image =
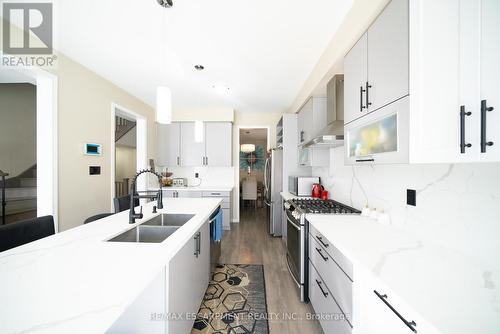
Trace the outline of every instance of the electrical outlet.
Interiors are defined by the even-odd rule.
[[[416,190],[408,189],[407,190],[407,205],[416,206]]]
[[[199,173],[195,173],[195,178],[199,178]]]

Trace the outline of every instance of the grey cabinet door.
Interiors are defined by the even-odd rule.
[[[368,64],[367,57],[368,53],[367,34],[365,33],[358,41],[344,58],[344,120],[346,124],[366,114],[366,95],[363,91],[365,88],[368,77]]]
[[[158,165],[163,166],[179,166],[180,162],[180,151],[181,131],[181,127],[180,123],[173,123],[168,125],[158,124],[157,127],[157,155]]]
[[[181,165],[189,167],[202,166],[204,165],[205,157],[205,141],[203,137],[201,142],[197,142],[195,139],[195,122],[186,122],[181,124]]]
[[[367,40],[368,42],[368,82],[370,86],[365,96],[368,96],[368,112],[376,110],[396,100],[409,94],[409,25],[408,0],[392,0],[368,30]]]
[[[208,166],[221,167],[230,167],[232,164],[231,158],[232,144],[232,124],[229,122],[207,122],[205,125],[206,153],[206,162]]]
[[[203,299],[204,294],[208,286],[210,271],[210,244],[209,225],[207,221],[187,242],[170,261],[168,272],[168,304],[167,311],[170,314],[180,314],[184,315],[189,314],[196,313]],[[190,333],[195,319],[186,319],[185,316],[182,320],[169,320],[167,326],[169,334],[182,333]]]

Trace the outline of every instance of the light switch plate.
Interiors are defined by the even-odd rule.
[[[416,190],[408,189],[407,190],[407,205],[416,206]]]

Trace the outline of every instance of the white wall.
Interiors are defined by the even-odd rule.
[[[8,178],[15,177],[26,170],[36,163],[36,86],[29,84],[17,83],[15,84],[0,84],[0,170],[10,174]]]

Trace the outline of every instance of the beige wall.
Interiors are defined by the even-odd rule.
[[[24,83],[17,83],[15,84],[0,84],[0,170],[10,174],[9,178],[17,176],[32,166],[36,163],[36,86]]]
[[[269,135],[269,148],[276,146],[276,126],[282,115],[281,113],[261,113],[257,112],[251,113],[242,113],[236,111],[234,116],[233,137],[233,166],[235,166],[235,174],[234,178],[235,182],[235,187],[233,191],[233,211],[232,209],[233,217],[232,221],[239,222],[240,213],[239,212],[239,179],[240,175],[239,170],[239,133],[240,128],[256,128],[265,127],[269,128],[268,137]]]
[[[113,102],[123,107],[147,118],[148,144],[148,158],[156,156],[156,136],[155,117],[153,108],[81,65],[60,54],[58,60],[58,68],[52,71],[58,78],[58,100],[59,178],[59,230],[61,231],[81,225],[84,219],[98,213],[112,212],[111,207],[111,160],[113,156],[111,150],[112,119],[111,114],[111,106]],[[103,153],[101,157],[86,156],[82,154],[84,142],[93,142],[102,144]],[[88,176],[88,165],[102,165],[102,176]]]

